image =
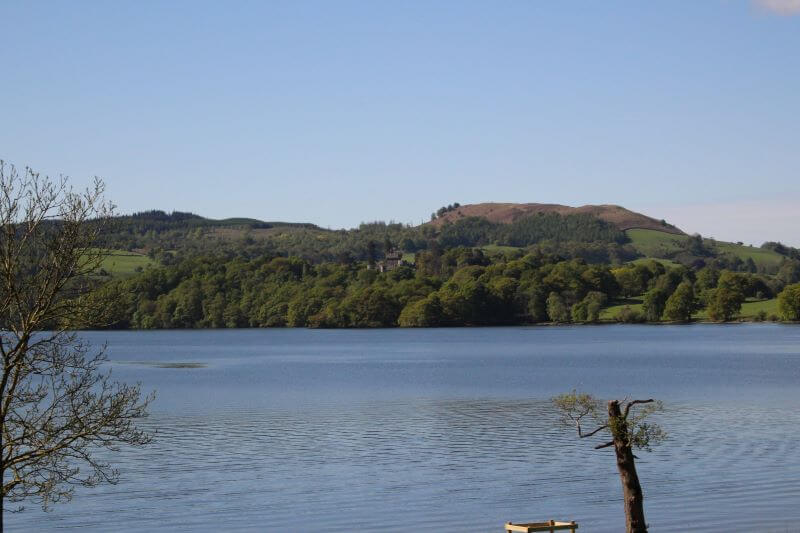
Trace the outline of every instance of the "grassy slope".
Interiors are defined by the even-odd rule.
[[[778,301],[776,297],[772,299],[755,301],[747,301],[742,306],[740,316],[744,318],[753,318],[759,311],[763,310],[768,316],[773,314],[778,315]]]
[[[129,277],[135,274],[137,267],[145,268],[154,262],[145,255],[132,252],[117,250],[109,250],[103,259],[102,266],[113,277]]]
[[[625,232],[631,240],[632,245],[641,253],[648,257],[659,257],[679,251],[682,243],[688,238],[686,236],[678,235],[647,229],[630,229]]]
[[[619,312],[625,307],[628,306],[633,310],[641,312],[642,306],[642,296],[625,299],[620,299],[611,301],[609,306],[601,310],[600,316],[600,320],[614,320]]]
[[[647,229],[632,229],[625,232],[631,240],[632,245],[641,253],[649,257],[661,257],[680,250],[680,245],[688,237]],[[758,267],[775,268],[781,263],[784,257],[773,251],[721,241],[712,241],[717,251],[721,253],[729,253],[737,256],[743,260],[751,257]]]
[[[492,244],[481,247],[484,251],[489,253],[498,252],[515,252],[523,248],[518,247],[501,245]]]
[[[740,319],[754,319],[759,311],[764,311],[767,316],[778,314],[777,298],[763,300],[748,300],[742,306],[739,316]],[[606,321],[606,320],[613,321],[621,309],[623,309],[626,305],[637,311],[641,311],[642,305],[642,296],[638,296],[629,299],[612,301],[610,305],[602,310],[600,315],[600,319]],[[708,320],[706,309],[702,309],[693,315],[694,320]]]
[[[772,299],[762,300],[749,300],[743,303],[739,316],[740,319],[753,319],[759,311],[764,311],[768,317],[773,314],[778,315],[778,302],[776,297]],[[700,320],[708,320],[708,314],[704,308],[693,315],[693,318]]]
[[[661,264],[667,268],[672,268],[676,267],[681,266],[680,263],[667,259],[656,258],[648,257],[643,258],[639,258],[634,260],[629,263],[636,264],[647,263],[651,261],[655,261]]]
[[[767,250],[759,248],[739,245],[720,241],[716,241],[715,246],[719,251],[733,254],[744,260],[751,257],[757,266],[773,267],[778,267],[783,259],[783,256],[771,250]]]

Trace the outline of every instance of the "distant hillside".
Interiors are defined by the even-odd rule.
[[[669,234],[662,231],[635,228],[625,232],[634,248],[645,257],[667,259],[686,265],[693,265],[699,260],[706,264],[713,258],[725,268],[736,270],[755,271],[776,273],[786,258],[791,258],[793,249],[776,243],[769,243],[759,248],[738,243],[734,243],[693,236]],[[775,247],[783,253],[777,252]]]
[[[446,212],[427,224],[439,227],[448,222],[454,223],[462,219],[470,217],[480,217],[496,223],[511,223],[528,216],[540,213],[555,213],[561,215],[583,214],[593,216],[611,224],[620,230],[626,230],[635,228],[656,230],[684,236],[684,232],[672,225],[616,205],[587,205],[579,207],[573,207],[556,204],[549,204],[527,203],[523,204],[511,203],[481,203],[460,206]]]
[[[196,228],[203,227],[222,227],[244,229],[267,229],[275,227],[292,227],[310,229],[320,229],[316,225],[308,223],[293,223],[273,221],[265,221],[249,218],[209,219],[193,213],[174,211],[169,213],[159,210],[153,210],[115,217],[114,221],[119,229],[128,230],[162,231],[172,229]]]
[[[652,258],[697,269],[705,265],[736,271],[776,274],[791,260],[800,264],[800,251],[777,243],[766,243],[760,248],[688,235],[672,225],[615,205],[589,205],[575,208],[556,204],[538,204],[486,203],[462,206],[455,203],[438,210],[431,222],[417,226],[382,222],[362,223],[358,228],[333,230],[306,223],[271,222],[248,218],[210,219],[192,213],[151,211],[117,217],[107,227],[97,244],[100,248],[120,252],[104,264],[104,270],[113,277],[129,276],[151,263],[168,265],[187,257],[221,254],[249,258],[268,256],[298,257],[313,263],[329,262],[348,263],[381,259],[390,249],[401,249],[410,260],[416,252],[438,253],[460,247],[473,248],[489,253],[523,254],[528,253],[548,254],[567,259],[581,259],[594,264],[619,264],[642,258]]]
[[[294,223],[265,221],[249,218],[209,219],[193,213],[175,211],[168,213],[158,210],[153,210],[114,217],[105,229],[97,244],[104,248],[149,253],[153,251],[184,250],[195,252],[203,252],[214,249],[221,242],[268,236],[285,232],[298,232],[311,231],[317,233],[324,233],[328,231],[309,223]]]

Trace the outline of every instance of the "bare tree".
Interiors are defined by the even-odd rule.
[[[70,499],[75,485],[92,486],[104,482],[116,483],[119,474],[104,458],[103,449],[116,450],[121,444],[142,445],[150,441],[150,436],[135,426],[136,420],[146,416],[146,408],[152,397],[143,398],[139,386],[114,383],[102,365],[106,360],[103,349],[94,349],[77,338],[73,331],[85,325],[102,323],[103,310],[96,301],[84,297],[102,260],[103,251],[93,246],[114,208],[103,200],[104,184],[97,178],[90,189],[75,192],[64,177],[54,181],[27,168],[20,175],[13,166],[0,162],[0,353],[3,362],[0,383],[0,420],[2,436],[0,517],[8,502],[16,504],[10,511],[21,510],[24,501],[40,504],[45,510],[53,503]]]
[[[618,470],[623,490],[624,507],[626,518],[626,533],[647,533],[647,525],[645,520],[643,503],[644,497],[635,466],[634,448],[648,450],[667,436],[658,425],[644,422],[648,416],[663,409],[661,402],[652,399],[640,400],[608,401],[607,411],[604,415],[601,402],[592,396],[573,392],[552,398],[552,402],[562,416],[562,424],[576,427],[579,438],[587,438],[600,434],[610,434],[611,440],[597,445],[594,449],[614,448]],[[582,425],[588,421],[596,425],[591,431],[585,432]]]

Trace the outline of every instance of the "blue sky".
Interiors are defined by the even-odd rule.
[[[189,211],[212,217],[246,216],[268,220],[307,221],[330,227],[351,227],[372,219],[418,223],[443,204],[487,201],[620,204],[715,238],[759,243],[772,239],[800,245],[800,0],[553,1],[457,2],[292,1],[272,2],[3,2],[0,6],[0,158],[53,175],[66,173],[78,184],[101,175],[121,213],[154,208]]]

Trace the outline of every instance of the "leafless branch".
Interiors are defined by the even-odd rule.
[[[104,252],[94,246],[114,207],[103,199],[104,185],[98,178],[86,191],[74,191],[63,176],[53,181],[27,168],[21,174],[12,166],[0,161],[0,356],[2,360],[0,395],[2,502],[34,501],[46,508],[53,503],[71,498],[73,486],[117,481],[118,472],[93,454],[100,448],[115,450],[121,445],[144,445],[151,437],[135,425],[144,416],[151,397],[142,397],[140,386],[115,383],[101,367],[106,360],[102,349],[97,350],[79,341],[71,329],[82,323],[83,317],[104,312],[81,297],[91,286],[91,277],[100,266]]]
[[[627,418],[631,408],[635,405],[642,404],[652,403],[656,400],[652,399],[648,399],[646,400],[635,400],[628,402],[624,410],[623,415],[624,418]]]
[[[585,438],[590,437],[594,435],[603,430],[608,428],[608,424],[605,424],[586,434],[582,434],[580,426],[578,426],[578,434],[580,438]]]

